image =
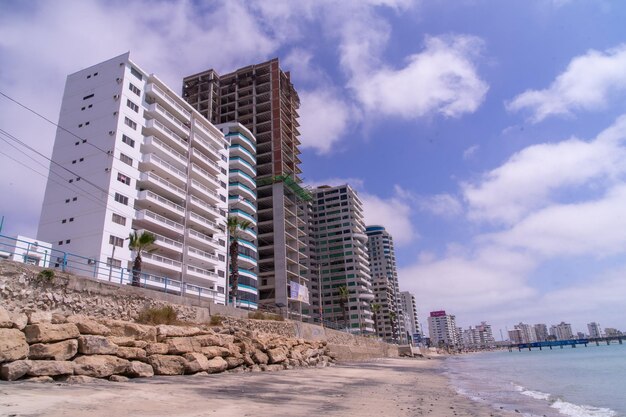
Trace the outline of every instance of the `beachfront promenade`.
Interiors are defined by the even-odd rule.
[[[547,341],[527,343],[513,344],[509,345],[509,351],[517,350],[520,351],[524,349],[532,350],[532,348],[539,348],[539,350],[543,350],[543,348],[548,348],[551,350],[555,347],[563,348],[565,346],[570,346],[574,348],[579,345],[587,346],[590,344],[594,344],[598,346],[602,343],[610,344],[616,342],[621,345],[626,338],[623,334],[618,336],[612,336],[597,338],[574,339],[568,340]]]

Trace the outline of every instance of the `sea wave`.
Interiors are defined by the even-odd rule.
[[[544,393],[539,391],[535,391],[529,390],[521,386],[517,385],[515,387],[517,391],[518,391],[522,394],[537,400],[549,400],[550,398],[550,394]]]
[[[595,407],[583,405],[578,405],[560,400],[556,400],[550,407],[557,409],[563,415],[574,417],[617,417],[617,413],[613,410],[606,408]]]

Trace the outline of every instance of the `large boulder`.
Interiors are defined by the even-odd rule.
[[[163,354],[163,355],[168,353],[169,348],[168,344],[164,343],[148,343],[148,344],[145,348],[147,355]]]
[[[0,328],[11,328],[13,327],[13,323],[11,320],[9,313],[4,307],[0,306]]]
[[[217,373],[225,371],[227,369],[228,365],[227,361],[222,358],[223,357],[215,357],[215,358],[208,360],[208,364],[207,371],[209,373]]]
[[[132,361],[128,367],[126,372],[126,376],[127,375],[134,378],[147,377],[151,377],[155,374],[152,366],[146,363],[141,362],[137,361]]]
[[[209,347],[205,347],[201,348],[201,352],[210,359],[214,358],[215,357],[225,357],[229,356],[230,352],[228,348],[217,346],[207,346]]]
[[[39,324],[34,324],[26,326],[23,330],[28,343],[45,343],[56,342],[65,340],[78,338],[80,334],[75,324],[71,323],[61,324],[41,323]]]
[[[269,360],[269,357],[265,353],[260,350],[256,350],[252,355],[252,359],[258,364],[262,364],[264,365],[268,364]]]
[[[209,361],[206,356],[200,353],[197,353],[186,353],[184,356],[185,360],[187,361],[185,365],[185,373],[190,374],[194,374],[198,372],[206,371],[209,366]]]
[[[136,340],[132,337],[118,336],[109,336],[108,339],[115,344],[121,347],[132,347],[144,349],[148,344],[148,342],[141,340]]]
[[[90,355],[115,355],[118,350],[118,346],[103,336],[87,335],[78,337],[78,349],[81,354]]]
[[[147,357],[146,351],[144,349],[133,347],[118,347],[116,355],[119,357],[130,360],[145,360]]]
[[[110,329],[106,326],[98,322],[83,315],[73,315],[67,317],[67,322],[75,324],[82,335],[97,335],[106,336],[111,333]]]
[[[286,348],[280,347],[276,347],[278,348],[271,349],[267,352],[269,359],[269,363],[272,364],[282,363],[283,362],[287,359]]]
[[[155,375],[184,375],[186,360],[179,356],[161,355],[153,355],[148,357],[148,363],[153,367]]]
[[[204,334],[206,335],[195,336],[195,339],[199,342],[202,347],[215,346],[220,346],[225,347],[230,344],[234,342],[234,336],[225,334]]]
[[[152,326],[144,325],[117,320],[101,319],[99,322],[109,328],[111,336],[120,336],[131,337],[137,340],[143,340],[149,342],[156,342],[156,328]]]
[[[52,312],[48,311],[35,311],[28,313],[28,324],[35,324],[48,323],[52,322]]]
[[[8,381],[16,380],[22,377],[27,374],[30,369],[31,365],[31,361],[27,360],[17,360],[17,361],[6,363],[0,365],[0,379]]]
[[[167,338],[172,337],[190,337],[205,334],[205,331],[197,327],[190,327],[167,325],[156,325],[157,333],[157,337],[158,341],[163,341]]]
[[[244,360],[243,357],[232,357],[232,356],[226,358],[227,365],[227,369],[231,369],[236,368],[244,364]]]
[[[58,361],[36,360],[30,360],[30,367],[27,373],[28,376],[36,376],[34,377],[43,376],[70,375],[74,373],[74,363],[71,361]]]
[[[25,335],[18,329],[14,329],[0,328],[0,363],[24,359],[28,356],[29,348]]]
[[[28,318],[26,314],[19,312],[9,312],[9,316],[12,323],[12,327],[17,329],[22,330],[25,328],[28,323]]]
[[[105,378],[115,374],[125,374],[130,366],[130,361],[109,355],[90,355],[76,358],[73,362],[74,368],[74,373],[77,375],[85,375],[98,378]]]
[[[38,343],[31,345],[29,351],[29,359],[48,359],[61,361],[65,361],[70,359],[76,355],[78,351],[78,341],[75,339],[71,339],[55,343],[47,344]]]
[[[182,354],[192,352],[198,352],[201,350],[201,346],[199,342],[195,339],[190,337],[176,337],[165,340],[168,347],[168,354]]]

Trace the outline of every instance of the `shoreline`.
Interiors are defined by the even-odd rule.
[[[0,415],[62,417],[67,415],[102,417],[113,415],[154,416],[268,416],[284,415],[293,416],[418,416],[472,416],[509,417],[517,414],[502,410],[496,410],[485,404],[479,403],[457,393],[442,370],[443,358],[429,360],[421,359],[398,358],[347,363],[325,368],[306,368],[275,372],[253,373],[234,373],[204,376],[159,377],[116,383],[105,381],[76,385],[52,383],[17,382],[0,384]]]

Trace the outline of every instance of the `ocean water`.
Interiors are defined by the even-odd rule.
[[[481,402],[488,403],[497,409],[516,410],[523,416],[572,417],[626,417],[626,345],[613,344],[596,346],[595,343],[584,346],[547,349],[522,350],[490,352],[454,356],[445,360],[444,368],[458,392]]]

